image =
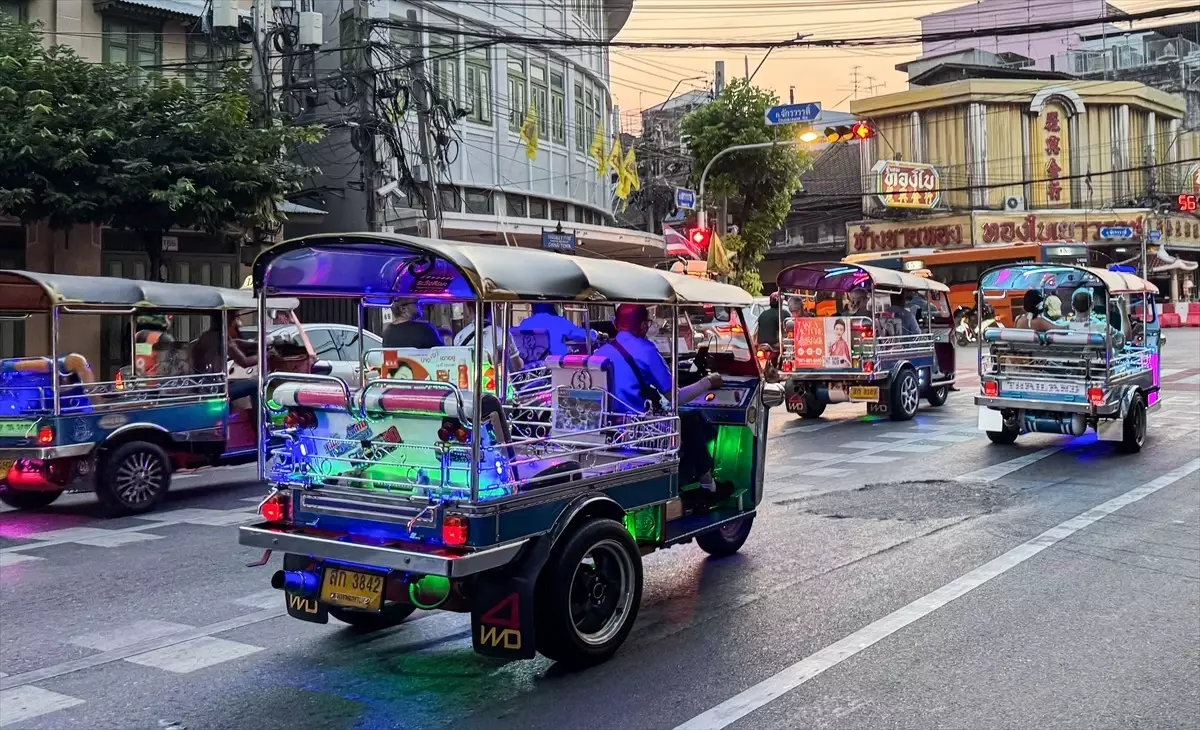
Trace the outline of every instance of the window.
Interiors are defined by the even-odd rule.
[[[0,15],[5,15],[18,22],[26,22],[24,0],[0,0]]]
[[[566,144],[565,74],[561,71],[550,71],[550,99],[551,137],[552,141],[561,144]]]
[[[429,38],[429,56],[431,63],[434,88],[443,100],[459,100],[458,91],[458,66],[457,43],[456,37],[448,34],[430,33]]]
[[[592,138],[584,139],[585,117],[585,102],[582,83],[576,83],[574,86],[574,116],[572,122],[573,130],[575,138],[575,147],[578,152],[585,152]]]
[[[446,212],[461,212],[462,208],[460,191],[454,187],[439,187],[440,205],[441,209]]]
[[[186,58],[187,64],[185,79],[188,86],[211,85],[215,79],[217,66],[213,61],[213,48],[208,37],[201,34],[189,34],[187,38]]]
[[[491,192],[487,190],[473,189],[467,189],[465,192],[465,205],[467,213],[476,214],[489,215],[493,213],[493,200]]]
[[[594,137],[597,128],[595,122],[595,116],[592,112],[595,106],[596,99],[592,86],[589,82],[584,89],[584,103],[580,119],[577,123],[581,133],[581,146],[585,151]]]
[[[140,75],[158,70],[161,65],[161,24],[148,24],[116,19],[105,18],[103,25],[104,37],[102,47],[103,61],[107,63],[126,64],[141,69]]]
[[[530,68],[530,85],[532,102],[535,108],[538,121],[538,133],[539,139],[547,139],[549,135],[549,108],[546,66],[535,63],[531,63]]]
[[[527,213],[526,208],[526,197],[508,193],[506,196],[506,212],[508,216],[521,218],[526,217]]]
[[[407,65],[411,63],[419,46],[419,32],[408,28],[392,27],[389,32],[390,50],[396,60],[393,65],[397,67],[392,72],[392,78],[403,83],[408,81],[411,77],[411,68]],[[404,19],[394,15],[392,19],[395,22],[404,22]]]
[[[523,58],[509,56],[507,64],[508,98],[509,104],[509,129],[515,132],[520,132],[528,108],[526,90],[525,62]]]
[[[468,110],[468,120],[482,124],[490,124],[492,120],[491,99],[492,95],[490,49],[482,48],[467,51],[465,76],[466,86],[466,102]]]
[[[335,361],[343,359],[334,340],[334,331],[327,329],[314,329],[306,328],[305,332],[313,348],[317,360]]]
[[[604,125],[602,119],[602,110],[604,103],[601,89],[597,86],[591,98],[591,124],[588,131],[588,140],[592,139],[597,129],[604,130]]]
[[[547,218],[547,202],[543,199],[531,198],[529,199],[530,211],[529,217],[532,218],[543,219]]]
[[[567,220],[567,206],[565,203],[557,202],[551,202],[551,219],[559,221]]]
[[[580,206],[576,205],[574,208],[574,216],[575,222],[580,223],[585,223],[585,213],[584,209]]]
[[[359,361],[359,344],[358,331],[354,329],[336,329],[334,330],[323,330],[331,335],[335,346],[340,353],[340,360],[355,362]],[[371,333],[364,331],[363,352],[382,347],[382,340]]]

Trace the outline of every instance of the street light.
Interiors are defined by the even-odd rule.
[[[799,135],[800,141],[807,143],[813,142],[819,139],[822,136],[814,130],[810,128]]]

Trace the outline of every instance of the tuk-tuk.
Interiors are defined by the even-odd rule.
[[[259,309],[253,293],[207,286],[17,271],[0,271],[0,316],[25,322],[29,342],[41,341],[49,356],[0,359],[0,501],[22,510],[46,507],[67,490],[92,490],[111,514],[150,512],[166,494],[174,469],[253,462],[257,453],[256,411],[247,396],[230,403],[227,371],[229,322]],[[271,302],[280,315],[291,317],[295,302]],[[197,342],[208,330],[209,354],[198,360]]]
[[[895,421],[912,419],[923,396],[934,407],[944,405],[955,379],[955,350],[951,339],[953,326],[948,297],[949,288],[940,282],[888,269],[837,262],[816,262],[787,267],[778,276],[780,316],[780,374],[786,381],[786,408],[808,419],[820,417],[829,403],[866,402],[868,413],[886,415]]]
[[[293,618],[326,624],[330,615],[363,631],[390,627],[419,609],[471,613],[473,648],[483,654],[508,658],[547,657],[572,665],[593,664],[611,657],[631,631],[642,595],[642,554],[692,540],[715,557],[733,554],[747,540],[763,490],[767,409],[783,400],[777,387],[765,386],[753,358],[683,350],[679,310],[705,304],[745,308],[753,299],[736,287],[631,264],[504,246],[457,243],[390,234],[365,233],[314,236],[286,242],[262,253],[253,268],[258,295],[349,300],[358,306],[361,323],[378,307],[458,303],[490,326],[468,346],[394,347],[360,353],[366,382],[358,388],[332,376],[273,374],[262,378],[264,414],[285,413],[283,427],[267,427],[260,470],[272,490],[260,507],[261,522],[241,527],[239,543],[270,551],[284,552],[283,567],[270,578]],[[619,304],[616,343],[640,357],[625,357],[616,346],[587,339],[584,352],[556,354],[562,336],[520,327],[531,303],[592,311]],[[711,487],[691,477],[680,454],[702,454],[711,460]],[[647,348],[674,387],[656,388]],[[583,322],[582,331],[600,330],[599,322]]]
[[[991,299],[1025,300],[1033,305],[1009,327],[986,329],[980,339],[979,366],[982,393],[974,398],[979,410],[979,426],[995,444],[1011,444],[1023,433],[1048,433],[1080,436],[1092,427],[1100,440],[1117,442],[1118,451],[1139,452],[1146,438],[1147,414],[1159,407],[1160,327],[1154,307],[1155,285],[1127,272],[1067,265],[1021,264],[996,267],[981,274],[978,297],[981,306]]]

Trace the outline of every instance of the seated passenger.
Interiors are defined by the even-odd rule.
[[[383,344],[385,348],[406,348],[427,349],[443,345],[443,339],[433,325],[421,318],[422,314],[418,302],[408,301],[397,301],[392,305],[393,320],[383,330]]]
[[[848,294],[848,308],[843,314],[850,316],[861,316],[866,317],[871,315],[868,292],[864,289],[859,288],[851,290]]]
[[[1092,290],[1082,287],[1074,291],[1072,298],[1072,306],[1074,310],[1068,328],[1073,331],[1096,332],[1103,333],[1109,331],[1112,344],[1114,350],[1122,349],[1124,345],[1124,337],[1120,330],[1111,328],[1103,315],[1096,314],[1093,310]]]
[[[614,410],[626,413],[663,411],[665,397],[673,386],[673,377],[669,367],[653,342],[647,339],[650,320],[648,309],[643,305],[620,304],[614,321],[617,336],[596,350],[596,355],[608,358],[612,366]],[[717,492],[712,475],[713,460],[707,448],[716,435],[714,429],[699,413],[680,413],[680,477],[683,484],[698,482],[708,491]],[[713,373],[707,377],[678,391],[677,402],[682,405],[721,385],[723,380],[719,374]]]
[[[545,329],[549,334],[549,354],[559,356],[568,354],[568,342],[584,342],[590,338],[594,343],[597,333],[587,331],[576,325],[563,315],[559,313],[557,305],[549,303],[537,303],[532,305],[532,314],[524,319],[518,326],[522,329]]]
[[[1036,290],[1030,289],[1024,294],[1023,303],[1024,313],[1015,318],[1013,325],[1014,328],[1025,329],[1032,329],[1034,321],[1041,316],[1044,308],[1044,303],[1042,294]]]
[[[892,315],[900,324],[900,334],[908,336],[921,334],[921,329],[917,320],[912,311],[901,305],[894,303],[887,307],[886,311]]]
[[[494,365],[498,364],[498,358],[497,347],[502,347],[508,355],[508,367],[518,370],[521,366],[521,359],[513,350],[512,343],[505,337],[503,332],[497,330],[492,323],[492,310],[491,305],[485,305],[483,310],[485,321],[484,326],[480,335],[486,361]],[[463,309],[465,322],[464,327],[453,337],[453,345],[457,347],[474,347],[476,337],[478,329],[475,320],[475,308],[472,303],[468,303]]]

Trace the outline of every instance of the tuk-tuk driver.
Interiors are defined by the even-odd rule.
[[[654,343],[647,339],[650,321],[649,311],[644,305],[622,304],[617,307],[614,323],[617,336],[596,350],[595,355],[609,358],[612,369],[614,410],[629,413],[639,409],[656,410],[673,386],[673,378],[668,365]],[[683,484],[697,483],[710,492],[717,491],[712,475],[713,460],[706,446],[716,435],[712,426],[697,413],[680,413],[680,477]],[[719,373],[711,373],[706,378],[678,390],[677,403],[683,404],[721,386],[723,381]]]
[[[241,348],[240,332],[235,316],[229,316],[226,322],[226,313],[220,312],[211,315],[209,329],[200,335],[191,345],[193,367],[197,374],[225,373],[227,363],[222,357],[222,329],[227,343],[229,359],[242,368],[250,368],[258,365],[258,357],[253,354],[246,354]],[[257,391],[257,380],[252,378],[230,378],[227,383],[230,403],[246,397],[256,400]]]

